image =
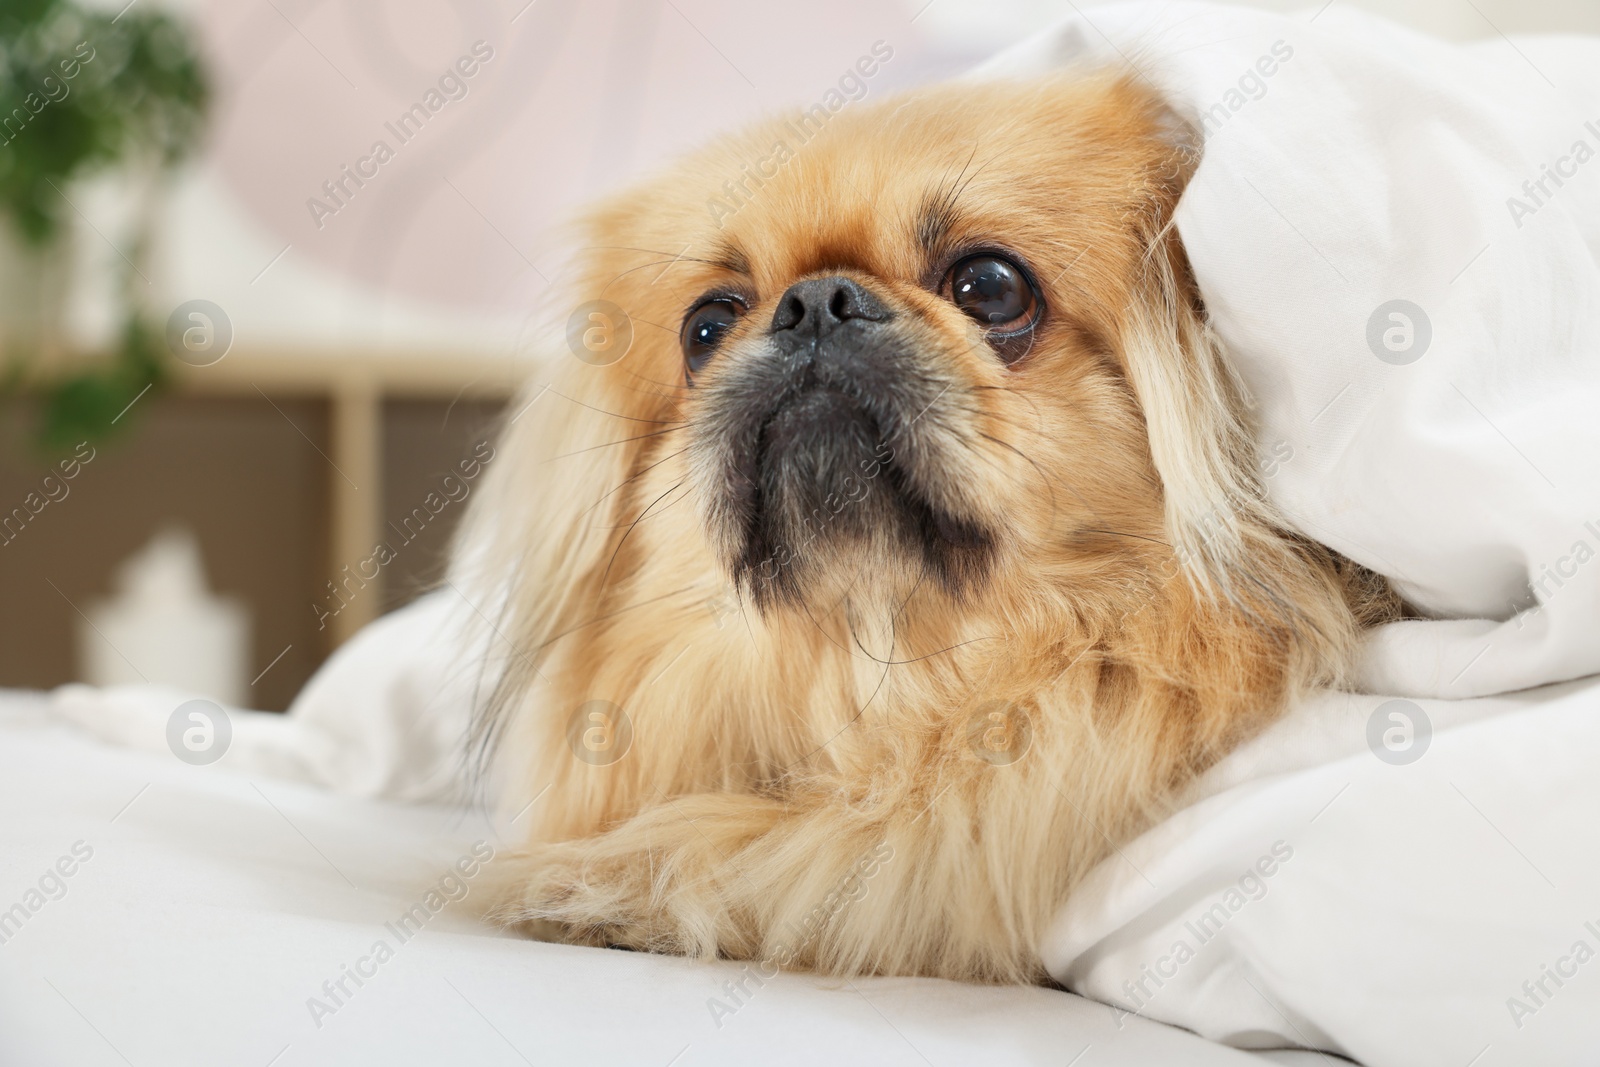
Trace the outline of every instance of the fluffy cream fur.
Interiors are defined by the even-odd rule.
[[[945,86],[839,114],[807,145],[776,122],[717,143],[594,211],[571,304],[601,297],[625,308],[635,326],[632,350],[609,368],[573,360],[505,433],[501,459],[463,534],[456,575],[479,591],[503,652],[503,673],[477,740],[509,751],[532,805],[527,850],[502,867],[501,916],[567,940],[853,973],[923,974],[979,981],[1036,982],[1044,927],[1089,867],[1168,811],[1176,791],[1311,685],[1339,683],[1359,628],[1398,610],[1383,583],[1281,527],[1257,485],[1244,404],[1207,324],[1170,218],[1193,159],[1161,105],[1129,81],[1077,75],[1023,83]],[[729,575],[714,503],[723,473],[703,422],[722,375],[755,352],[775,299],[796,279],[841,273],[885,295],[920,339],[913,373],[944,388],[922,417],[897,431],[893,463],[917,463],[942,503],[993,534],[993,551],[980,577],[959,586],[938,583],[893,539],[820,537],[804,550],[800,597],[760,607]],[[1012,249],[1037,276],[1047,308],[1028,354],[1010,366],[995,357],[982,332],[938,291],[938,255],[980,245]],[[685,382],[679,323],[701,294],[732,281],[753,306],[690,389]],[[609,765],[574,756],[596,699],[624,709],[632,746]],[[731,217],[715,220],[706,202],[785,137],[791,154]]]

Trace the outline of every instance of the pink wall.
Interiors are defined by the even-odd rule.
[[[420,297],[465,309],[504,312],[525,309],[555,272],[552,230],[574,206],[711,135],[777,106],[813,102],[880,38],[895,48],[894,59],[869,83],[872,96],[958,69],[964,60],[934,46],[911,19],[916,8],[894,0],[741,3],[731,0],[540,0],[524,8],[525,0],[286,0],[247,5],[215,0],[203,9],[202,27],[220,85],[210,154],[232,192],[259,224],[315,262],[399,296]],[[406,144],[387,128],[481,40],[494,54],[465,82],[466,96],[445,103]],[[319,227],[306,203],[314,195],[331,205],[321,186],[368,155],[380,139],[395,153],[359,190]]]

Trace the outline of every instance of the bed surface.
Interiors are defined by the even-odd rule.
[[[108,748],[49,718],[39,696],[0,693],[0,913],[22,903],[0,930],[0,1064],[295,1066],[342,1063],[814,1064],[820,1062],[899,1064],[1250,1065],[1269,1061],[1142,1018],[1118,1019],[1106,1006],[1053,990],[973,987],[921,979],[828,980],[783,973],[734,1003],[722,986],[741,977],[740,966],[531,942],[479,925],[470,914],[472,877],[443,887],[464,900],[399,927],[400,917],[429,894],[478,840],[500,848],[516,831],[454,809],[364,802],[293,783],[186,765],[174,758]],[[1301,1054],[1270,1054],[1270,1062],[1298,1062]],[[370,973],[357,987],[345,967]],[[732,1010],[712,1014],[713,997]]]

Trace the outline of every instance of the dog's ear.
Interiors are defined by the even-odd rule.
[[[455,541],[449,583],[471,606],[467,622],[482,630],[483,645],[491,649],[490,664],[480,689],[487,694],[475,723],[474,738],[480,759],[488,757],[508,715],[540,682],[540,668],[557,638],[583,623],[596,611],[598,582],[619,535],[614,509],[635,450],[628,441],[642,432],[637,424],[608,411],[606,376],[621,373],[617,367],[591,366],[562,351],[548,376],[536,375],[512,404],[496,445],[497,455]]]
[[[1163,487],[1166,524],[1178,559],[1198,587],[1218,592],[1241,563],[1250,531],[1268,518],[1251,470],[1254,445],[1243,422],[1243,394],[1192,294],[1175,237],[1162,236],[1151,245],[1124,324],[1123,350],[1126,372],[1143,411],[1152,458]]]
[[[1226,361],[1221,344],[1209,324],[1175,224],[1176,205],[1199,164],[1201,149],[1198,127],[1172,111],[1156,103],[1150,116],[1162,149],[1147,167],[1140,216],[1144,251],[1122,327],[1123,366],[1143,410],[1153,461],[1163,485],[1166,524],[1178,561],[1198,591],[1257,602],[1262,590],[1239,588],[1265,564],[1270,571],[1278,561],[1264,561],[1256,555],[1268,541],[1271,555],[1282,549],[1275,516],[1255,478],[1255,445],[1245,422],[1245,391]]]

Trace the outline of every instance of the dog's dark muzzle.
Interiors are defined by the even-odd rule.
[[[819,552],[852,544],[864,546],[881,532],[944,549],[969,549],[982,538],[977,532],[928,506],[928,494],[908,476],[906,461],[919,436],[910,431],[940,392],[916,359],[915,335],[885,302],[860,283],[841,275],[795,282],[777,302],[763,351],[744,362],[719,393],[714,420],[725,434],[729,506],[719,511],[739,528],[733,540],[741,546],[733,566],[759,599],[785,599],[797,592],[806,566],[820,560]]]

